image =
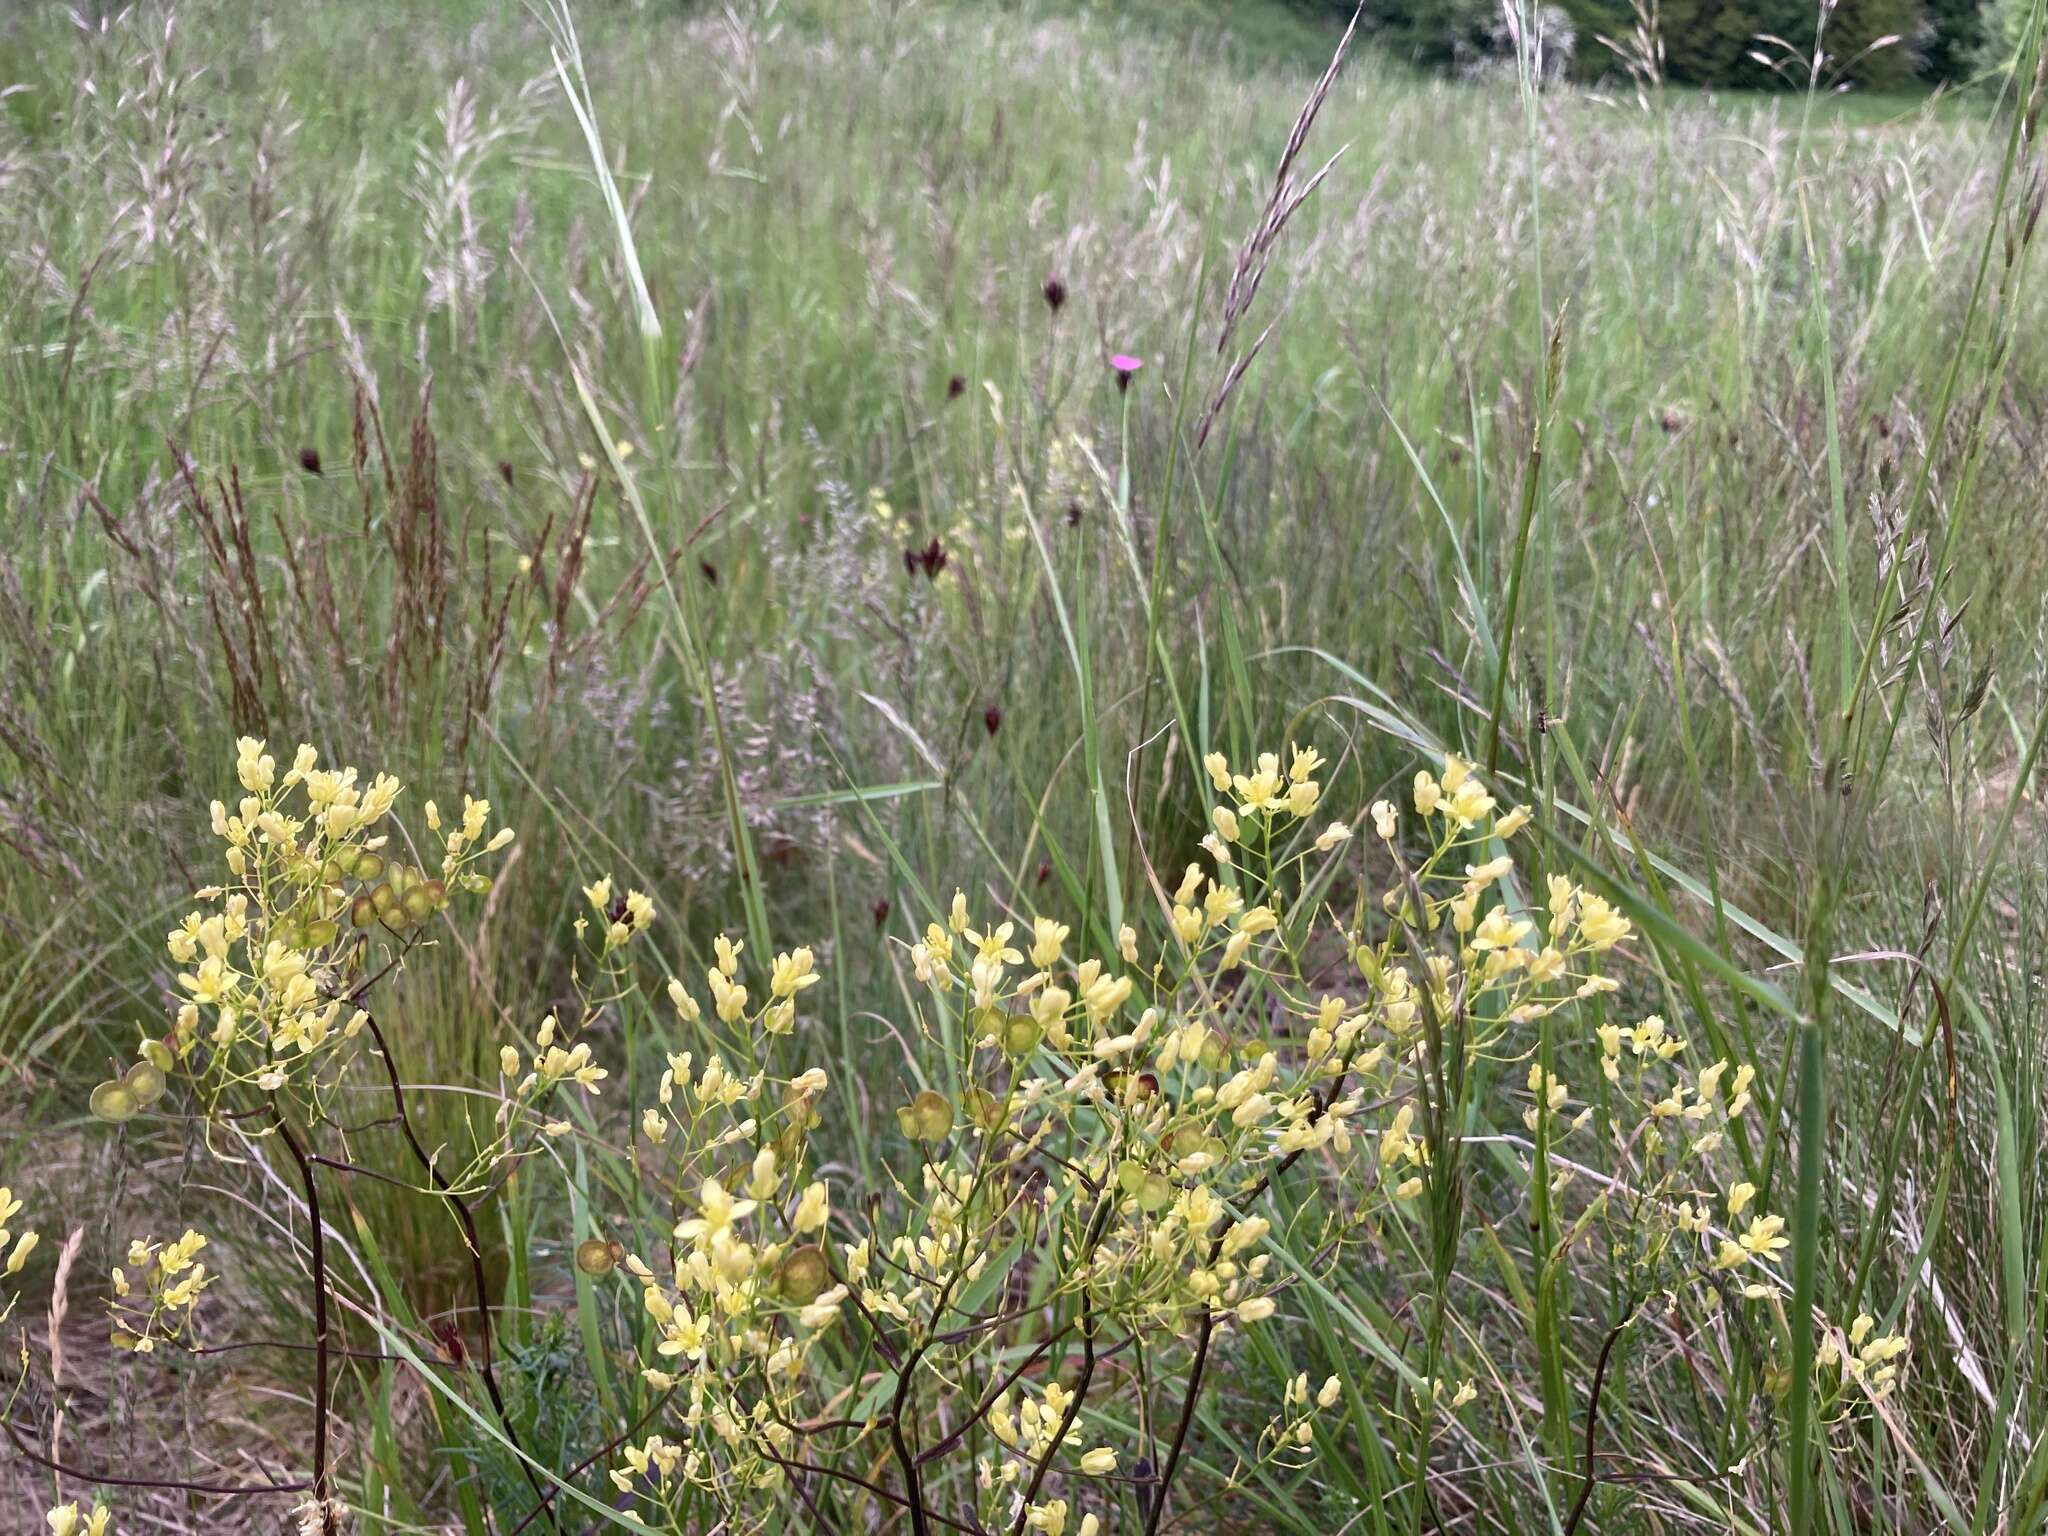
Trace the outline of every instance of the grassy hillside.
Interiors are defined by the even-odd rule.
[[[279,1194],[277,1152],[168,1107],[109,1130],[86,1111],[91,1087],[164,1027],[180,986],[162,941],[217,866],[208,802],[233,792],[237,736],[398,774],[416,805],[486,796],[518,841],[460,927],[389,978],[426,1146],[488,1144],[500,1053],[584,994],[567,961],[584,885],[609,871],[658,902],[647,975],[703,976],[718,932],[749,935],[749,964],[809,942],[827,975],[800,1050],[846,1087],[817,1157],[879,1196],[906,1144],[891,1110],[928,1081],[907,1039],[933,1008],[906,950],[961,887],[978,913],[1057,915],[1088,955],[1168,931],[1172,890],[1215,822],[1204,757],[1319,746],[1323,802],[1358,835],[1353,861],[1276,899],[1364,921],[1396,878],[1364,808],[1457,751],[1533,814],[1518,891],[1566,874],[1631,917],[1622,994],[1487,1045],[1439,1126],[1428,1219],[1378,1211],[1324,1251],[1285,1189],[1261,1193],[1291,1282],[1279,1320],[1219,1363],[1176,1504],[1190,1529],[1783,1530],[2036,1529],[2042,1502],[2038,966],[2045,884],[2035,770],[2048,677],[2036,156],[2009,109],[1568,91],[1422,79],[1358,51],[1337,76],[1293,171],[1296,186],[1343,150],[1264,255],[1239,268],[1330,36],[1278,8],[1071,5],[577,6],[577,42],[516,6],[210,3],[80,24],[52,6],[0,18],[0,801],[0,1179],[46,1212],[19,1319],[45,1315],[64,1232],[79,1224],[71,1382],[38,1381],[15,1411],[31,1436],[68,1400],[73,1450],[104,1436],[161,1472],[189,1445],[246,1475],[303,1465],[312,1414],[294,1357],[110,1362],[98,1309],[132,1233],[206,1225],[238,1301],[208,1340],[275,1336],[303,1320],[302,1214]],[[686,1038],[619,1005],[591,1015],[618,1089],[577,1122],[587,1141],[489,1189],[481,1239],[521,1444],[603,1500],[612,1486],[578,1461],[637,1417],[631,1322],[568,1263],[575,1240],[624,1219],[635,1107]],[[1603,1225],[1646,1163],[1597,1084],[1605,1009],[1756,1064],[1738,1175],[1791,1224],[1772,1300],[1695,1302]],[[395,1531],[517,1521],[532,1497],[501,1432],[388,1360],[338,1365],[343,1491]],[[365,1138],[337,1275],[354,1349],[429,1349],[470,1305],[471,1256],[404,1150]],[[1901,1382],[1877,1407],[1809,1402],[1812,1308],[1912,1337]],[[1346,1380],[1346,1419],[1233,1478],[1295,1372]],[[1526,1073],[1569,1047],[1572,1104],[1603,1105],[1559,1188]],[[273,1529],[254,1501],[134,1489],[118,1528]],[[1352,933],[1302,961],[1301,993],[1355,987]],[[1402,1067],[1360,1112],[1365,1164],[1414,1081]],[[1290,1009],[1237,980],[1238,1049]],[[1113,1530],[1145,1528],[1140,1478],[1092,1503]],[[1434,1432],[1419,1380],[1479,1385]],[[87,1490],[20,1463],[14,1506]],[[855,1501],[839,1530],[890,1523]]]

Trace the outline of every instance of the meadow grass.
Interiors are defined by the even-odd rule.
[[[1682,1308],[1622,1332],[1611,1256],[1569,1243],[1524,1130],[1520,1067],[1481,1073],[1461,1108],[1468,1163],[1435,1197],[1488,1215],[1448,1250],[1401,1235],[1330,1271],[1299,1250],[1284,1319],[1220,1366],[1188,1453],[1218,1530],[2038,1530],[2045,1504],[2038,942],[2046,896],[2034,776],[2045,702],[2040,301],[2028,268],[2041,187],[2026,93],[1917,105],[1417,79],[1359,49],[1334,81],[1294,174],[1345,151],[1277,237],[1257,296],[1233,325],[1226,296],[1331,37],[1281,11],[1166,16],[1088,6],[399,7],[218,1],[91,23],[33,6],[1,24],[0,215],[12,278],[0,302],[0,994],[7,1179],[64,1197],[89,1182],[162,1227],[210,1219],[263,1312],[292,1319],[304,1277],[257,1165],[194,1177],[186,1124],[91,1125],[84,1096],[172,995],[160,937],[183,913],[238,734],[393,770],[422,796],[488,795],[520,836],[476,922],[400,978],[406,1069],[421,1086],[475,1083],[573,991],[558,942],[602,871],[656,894],[664,964],[701,975],[714,932],[746,933],[755,956],[809,940],[827,963],[820,1041],[850,1099],[831,1156],[872,1181],[909,1074],[884,1027],[917,1007],[902,947],[964,885],[980,910],[1056,911],[1100,954],[1199,851],[1211,804],[1200,760],[1316,741],[1347,813],[1455,749],[1536,810],[1533,859],[1611,897],[1637,927],[1626,1005],[1758,1063],[1757,1202],[1792,1219],[1786,1305],[1911,1334],[1910,1366],[1880,1410],[1834,1425],[1811,1402],[1813,1330],[1739,1342],[1734,1380],[1690,1367]],[[517,1439],[563,1473],[620,1424],[603,1305],[565,1260],[612,1175],[583,1165],[509,1183],[484,1216]],[[528,1489],[498,1421],[390,1362],[344,1362],[350,1498],[395,1530],[518,1519]],[[73,1416],[154,1465],[188,1441],[254,1469],[302,1460],[304,1379],[244,1359],[146,1379],[96,1366]],[[417,1351],[468,1304],[469,1261],[443,1210],[374,1182],[349,1197],[352,1343]],[[1293,1374],[1344,1379],[1349,1413],[1305,1465],[1223,1483]],[[1423,1455],[1382,1408],[1445,1350],[1486,1390]],[[452,1090],[416,1096],[430,1145],[486,1141],[491,1108]],[[259,1517],[197,1495],[157,1494],[173,1529]],[[122,1246],[81,1209],[83,1254],[98,1278]],[[623,1040],[614,1071],[651,1080],[659,1053]],[[1431,1330],[1410,1307],[1459,1298]],[[1120,391],[1108,354],[1144,361]]]

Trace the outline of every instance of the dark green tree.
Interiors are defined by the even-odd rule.
[[[1925,0],[1926,37],[1920,52],[1920,76],[1930,82],[1960,83],[1970,78],[1977,70],[1985,33],[1984,15],[1986,8],[1984,0]]]

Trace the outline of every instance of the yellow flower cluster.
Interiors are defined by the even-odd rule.
[[[109,1309],[113,1322],[112,1341],[116,1347],[139,1353],[151,1353],[159,1341],[176,1342],[187,1332],[200,1296],[214,1278],[196,1255],[207,1245],[207,1238],[190,1228],[179,1238],[166,1244],[140,1238],[131,1243],[126,1256],[126,1266],[112,1269]]]
[[[40,1241],[35,1230],[24,1230],[17,1236],[10,1229],[10,1224],[22,1209],[22,1203],[7,1186],[0,1186],[0,1277],[11,1279],[22,1271]],[[0,1302],[0,1322],[11,1315],[17,1296],[11,1289]]]
[[[44,1517],[51,1536],[106,1536],[111,1529],[111,1513],[107,1505],[95,1503],[89,1513],[82,1512],[76,1502],[68,1502],[50,1509]]]
[[[1900,1360],[1909,1350],[1909,1340],[1902,1334],[1878,1334],[1875,1320],[1869,1313],[1860,1313],[1844,1332],[1826,1330],[1816,1351],[1815,1368],[1824,1375],[1836,1372],[1841,1385],[1855,1385],[1872,1402],[1882,1401],[1896,1386]]]
[[[473,865],[513,840],[510,828],[486,838],[489,803],[466,797],[460,824],[444,833],[439,809],[429,802],[426,818],[442,849],[436,874],[387,855],[388,834],[380,830],[402,790],[397,780],[381,773],[362,786],[356,768],[322,769],[315,748],[302,744],[282,773],[262,741],[244,737],[237,743],[236,776],[244,792],[233,809],[215,800],[210,815],[230,880],[197,893],[204,907],[190,912],[165,940],[185,998],[168,1041],[143,1043],[144,1065],[162,1073],[181,1063],[202,1075],[212,1099],[232,1085],[272,1093],[285,1088],[324,1047],[356,1037],[366,1016],[345,1004],[352,974],[361,964],[365,934],[382,934],[401,944],[445,906],[451,889],[486,890],[490,881]],[[114,1118],[123,1118],[161,1089],[160,1078],[137,1083],[133,1072],[121,1083],[102,1086]]]

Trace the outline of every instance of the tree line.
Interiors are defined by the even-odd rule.
[[[1583,81],[1652,67],[1658,78],[1686,86],[1765,89],[1807,85],[1821,0],[1641,0],[1545,0],[1542,21],[1550,67]],[[1961,83],[2006,67],[2033,0],[1836,0],[1819,35],[1822,85],[1878,90]],[[1454,70],[1479,68],[1513,53],[1513,40],[1500,0],[1366,0],[1362,20],[1386,50],[1424,67]],[[1349,14],[1355,0],[1298,0],[1311,8]]]

